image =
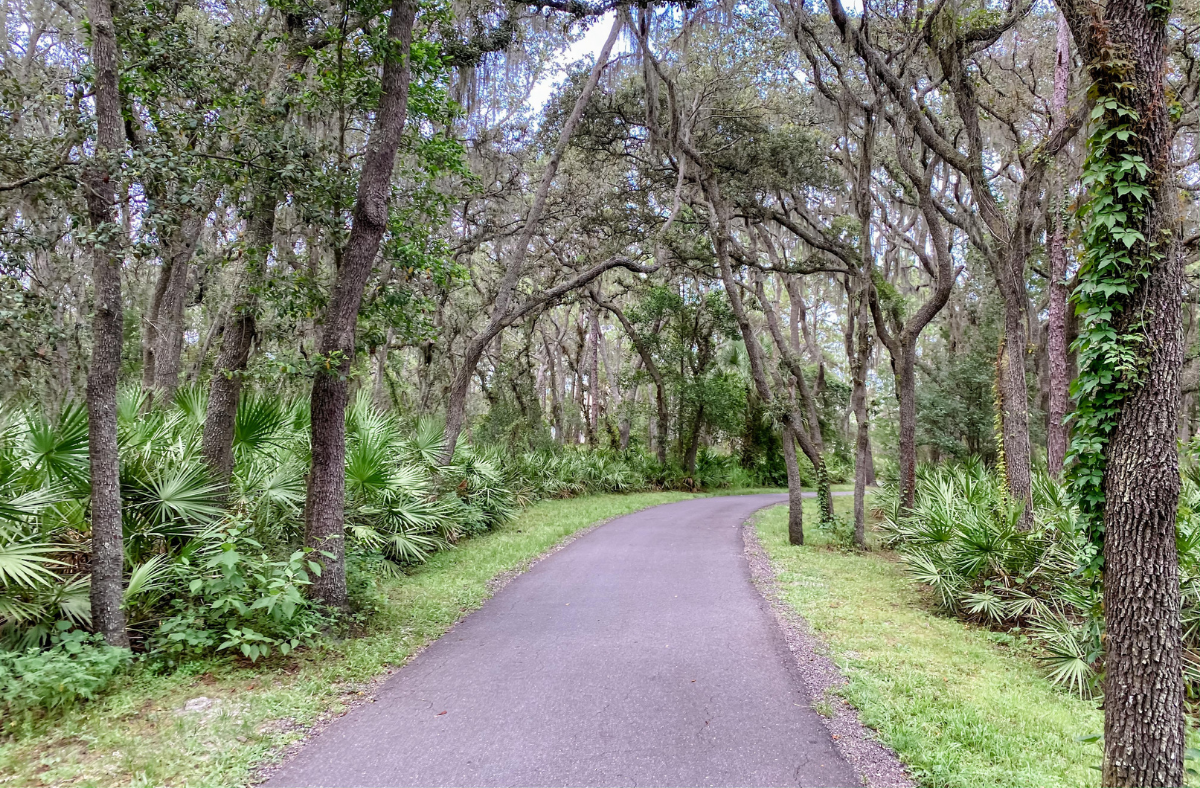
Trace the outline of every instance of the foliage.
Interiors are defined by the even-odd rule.
[[[757,519],[757,533],[776,570],[782,601],[798,612],[826,646],[847,681],[825,695],[836,710],[844,701],[857,708],[861,720],[898,754],[916,783],[925,786],[1096,786],[1099,782],[1100,747],[1084,738],[1103,728],[1103,715],[1095,699],[1075,697],[1048,684],[1021,637],[972,625],[929,609],[925,595],[899,562],[882,552],[830,548],[825,534],[818,530],[807,532],[805,546],[798,548],[788,544],[786,506],[765,510]],[[843,515],[851,505],[850,498],[837,498],[834,503]],[[805,501],[806,520],[816,515],[815,501]]]
[[[326,638],[283,659],[260,660],[252,666],[247,661],[207,660],[169,671],[134,670],[93,702],[80,704],[51,719],[39,720],[13,737],[0,737],[0,779],[22,786],[39,782],[105,784],[144,781],[158,785],[192,783],[209,786],[241,786],[249,783],[263,759],[294,742],[297,728],[343,712],[353,689],[379,676],[446,632],[466,612],[477,608],[492,594],[494,578],[508,575],[586,526],[652,506],[694,497],[683,493],[639,493],[545,501],[523,510],[511,521],[478,538],[460,541],[455,549],[435,553],[423,564],[411,567],[403,574],[376,575],[371,579],[386,604],[362,629],[358,638]],[[214,709],[237,709],[238,714],[184,714],[179,711],[200,693],[214,701]],[[350,555],[350,582],[372,566],[357,567]],[[118,751],[121,758],[99,757]],[[87,749],[77,745],[86,736]]]
[[[140,389],[123,390],[118,415],[126,545],[126,613],[136,648],[166,666],[231,653],[252,661],[313,644],[333,621],[304,594],[321,564],[301,545],[303,485],[308,449],[307,410],[304,403],[249,393],[240,402],[234,428],[235,465],[228,498],[222,501],[196,452],[205,400],[197,390],[183,388],[169,408],[149,408]],[[439,423],[425,418],[409,425],[375,407],[362,390],[347,412],[346,491],[348,548],[364,604],[372,605],[371,579],[402,572],[469,536],[476,536],[509,522],[521,508],[544,498],[677,487],[723,486],[742,481],[731,458],[702,450],[694,478],[675,467],[663,468],[645,453],[547,449],[510,456],[501,447],[461,444],[449,465],[438,465],[446,441]],[[5,428],[0,432],[0,638],[14,652],[49,647],[89,626],[88,576],[80,555],[88,537],[86,411],[72,404],[52,419],[34,409],[0,411]]]
[[[1159,176],[1139,152],[1139,115],[1128,105],[1136,88],[1125,72],[1130,65],[1110,53],[1093,67],[1091,130],[1081,184],[1089,196],[1079,210],[1084,251],[1073,296],[1079,323],[1079,335],[1074,346],[1078,353],[1079,373],[1070,390],[1078,402],[1074,411],[1068,475],[1071,492],[1078,504],[1089,539],[1097,548],[1088,569],[1096,574],[1102,568],[1105,450],[1125,400],[1139,387],[1146,363],[1143,320],[1152,319],[1133,302],[1133,295],[1141,289],[1154,263],[1163,255],[1161,238],[1148,238],[1143,230],[1153,210],[1154,180]]]
[[[59,621],[51,635],[49,648],[29,647],[12,651],[0,650],[0,708],[3,712],[2,732],[9,733],[39,714],[66,709],[81,700],[93,698],[110,683],[113,677],[130,662],[131,654],[128,650],[108,646],[100,636],[73,629],[70,621]]]
[[[932,589],[941,609],[973,622],[1026,635],[1039,647],[1051,681],[1081,694],[1098,692],[1102,670],[1103,620],[1100,589],[1080,568],[1092,565],[1095,548],[1081,526],[1081,512],[1066,490],[1043,473],[1034,477],[1034,527],[1027,531],[1020,530],[1020,509],[1010,501],[997,474],[976,460],[957,466],[922,467],[918,475],[916,507],[902,515],[895,487],[887,486],[874,499],[883,514],[884,541],[898,551],[910,576]],[[1194,698],[1200,691],[1200,522],[1200,491],[1193,470],[1183,486],[1178,523],[1188,688]]]

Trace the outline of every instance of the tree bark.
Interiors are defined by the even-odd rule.
[[[253,200],[247,231],[248,243],[235,284],[234,304],[224,326],[221,346],[212,373],[201,444],[201,451],[213,479],[222,486],[228,485],[234,465],[233,446],[235,423],[244,374],[256,333],[257,296],[254,290],[254,281],[265,267],[273,242],[277,201],[274,190],[265,188],[257,192]]]
[[[1061,476],[1067,449],[1068,436],[1065,422],[1069,405],[1069,385],[1066,335],[1067,301],[1065,235],[1061,178],[1054,178],[1055,194],[1050,202],[1053,212],[1049,254],[1050,274],[1049,310],[1047,328],[1047,344],[1049,388],[1047,401],[1047,465],[1049,473],[1056,478]],[[1065,109],[1068,89],[1070,52],[1069,31],[1065,18],[1060,14],[1058,25],[1057,46],[1052,113],[1054,127],[1061,128],[1065,122]]]
[[[170,403],[178,386],[184,329],[183,319],[187,298],[191,263],[206,215],[188,214],[172,233],[166,248],[166,253],[149,310],[143,347],[143,388],[150,393],[150,402]]]
[[[123,608],[123,576],[124,558],[117,427],[117,390],[123,338],[123,309],[121,289],[121,229],[116,220],[116,191],[122,147],[123,125],[118,85],[119,57],[111,0],[88,0],[88,14],[92,36],[91,59],[95,74],[93,87],[97,127],[95,157],[85,168],[82,179],[91,227],[95,240],[92,245],[94,298],[93,345],[86,390],[88,408],[91,524],[90,589],[92,624],[111,646],[129,647],[129,640]]]
[[[784,457],[788,483],[789,510],[788,515],[788,530],[789,544],[801,547],[804,543],[803,512],[803,492],[796,453],[794,436],[790,427],[784,425],[781,429],[781,441]]]
[[[1178,191],[1170,160],[1173,137],[1166,86],[1169,6],[1137,0],[1110,0],[1100,8],[1085,0],[1058,0],[1094,82],[1090,93],[1100,101],[1112,98],[1137,113],[1137,134],[1117,150],[1140,155],[1151,171],[1143,180],[1151,199],[1140,232],[1154,247],[1140,240],[1130,251],[1149,274],[1124,301],[1132,306],[1114,315],[1111,321],[1116,332],[1141,331],[1143,364],[1135,390],[1124,398],[1105,452],[1104,496],[1105,721],[1103,780],[1105,786],[1179,786],[1185,784],[1183,659],[1175,521],[1181,483],[1175,439],[1184,351],[1181,333],[1184,280],[1176,214]]]
[[[597,435],[599,430],[601,381],[600,376],[600,328],[598,314],[598,310],[592,309],[589,313],[589,358],[590,364],[588,372],[589,379],[590,405],[589,421],[592,435]]]

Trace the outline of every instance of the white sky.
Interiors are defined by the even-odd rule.
[[[555,69],[535,84],[526,104],[538,115],[551,95],[566,75],[566,66],[583,57],[594,58],[604,44],[613,22],[613,12],[609,12],[594,22],[582,38],[563,52],[557,60]]]
[[[526,104],[535,114],[539,114],[551,95],[566,75],[566,66],[583,57],[593,59],[602,47],[612,27],[614,12],[610,12],[595,21],[580,40],[566,49],[558,59],[556,68],[536,83]],[[863,0],[843,0],[843,4],[849,14],[854,15],[861,13]],[[621,50],[622,41],[618,41],[614,52]]]

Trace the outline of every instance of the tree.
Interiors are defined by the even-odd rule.
[[[129,646],[123,609],[124,549],[117,435],[117,391],[123,333],[123,307],[121,289],[121,229],[116,217],[116,188],[120,180],[123,127],[118,80],[120,60],[111,0],[89,0],[88,13],[92,36],[91,59],[95,76],[93,86],[97,132],[94,158],[85,169],[82,180],[91,225],[94,293],[93,346],[87,381],[88,431],[91,497],[91,602],[93,623],[111,646]]]
[[[1059,3],[1090,77],[1091,127],[1083,183],[1090,192],[1082,214],[1084,252],[1075,299],[1080,319],[1080,362],[1070,476],[1093,540],[1102,543],[1104,606],[1106,627],[1104,781],[1105,786],[1184,785],[1184,728],[1180,604],[1175,525],[1180,479],[1175,440],[1183,350],[1181,339],[1182,266],[1171,150],[1174,127],[1165,83],[1170,5],[1112,0],[1101,8],[1085,0],[1065,0]]]
[[[416,0],[392,0],[381,83],[382,91],[360,177],[351,232],[326,313],[320,349],[321,358],[312,388],[311,407],[312,463],[308,479],[305,512],[305,545],[318,553],[323,570],[310,588],[310,593],[332,608],[343,608],[347,605],[344,554],[345,456],[345,413],[348,395],[347,376],[356,352],[355,333],[364,289],[388,224],[392,174],[408,114],[408,96],[413,73],[412,31],[417,10]]]

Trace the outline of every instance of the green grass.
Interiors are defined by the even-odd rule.
[[[697,496],[675,493],[644,493],[627,495],[605,495],[539,503],[522,512],[515,520],[484,536],[467,540],[454,550],[439,553],[409,575],[381,583],[389,601],[363,637],[328,643],[292,658],[254,666],[223,661],[196,666],[165,677],[138,670],[101,699],[0,744],[0,785],[237,785],[246,783],[256,766],[302,736],[309,724],[339,715],[370,689],[370,681],[402,662],[487,598],[491,579],[521,567],[568,536],[593,523],[656,505]],[[218,701],[208,712],[180,714],[187,700],[203,696]]]
[[[757,532],[776,569],[783,599],[800,613],[824,642],[849,682],[839,693],[859,710],[862,721],[878,731],[882,740],[894,748],[922,784],[932,786],[1093,786],[1099,784],[1100,746],[1077,740],[1103,731],[1103,717],[1095,702],[1083,700],[1050,686],[1039,666],[1015,639],[935,614],[923,592],[886,553],[837,550],[814,524],[818,518],[814,501],[805,501],[806,546],[798,548],[787,545],[786,507],[775,507],[760,514]],[[850,516],[852,498],[835,498],[836,512]]]

